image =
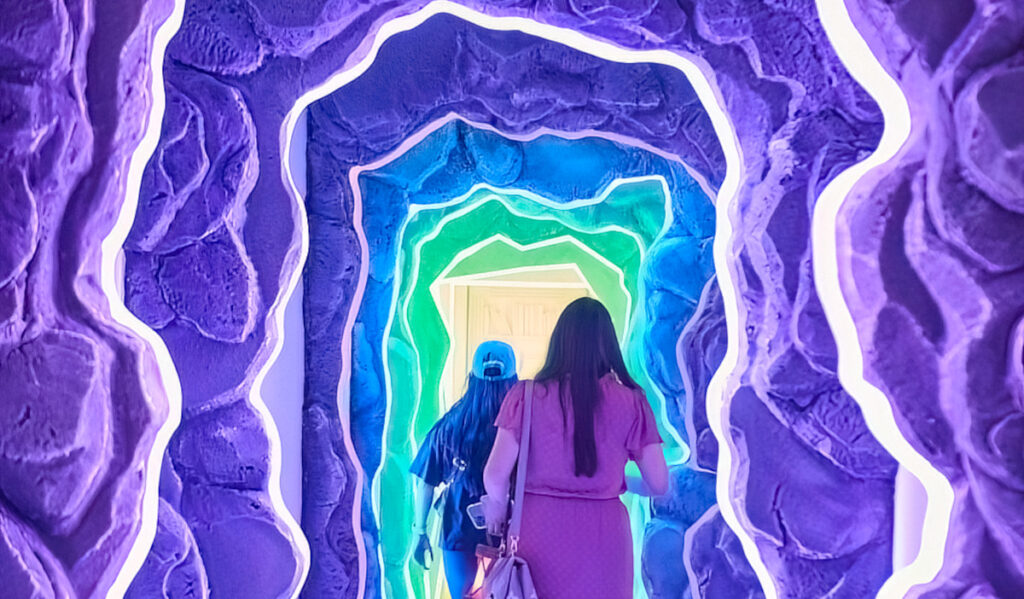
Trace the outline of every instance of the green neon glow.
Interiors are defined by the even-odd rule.
[[[640,273],[646,251],[664,230],[669,215],[664,180],[653,178],[624,182],[609,189],[602,199],[558,205],[527,193],[477,189],[461,200],[438,206],[418,206],[401,230],[392,319],[386,339],[391,405],[385,433],[385,455],[376,485],[385,581],[391,596],[427,596],[427,589],[438,589],[439,566],[422,575],[408,571],[406,560],[411,541],[412,501],[408,468],[415,450],[430,427],[444,412],[443,400],[439,391],[451,336],[429,288],[442,278],[461,277],[530,265],[575,263],[596,295],[608,306],[625,347],[628,365],[656,404],[660,399],[647,379],[639,349],[643,318],[642,309],[634,299],[642,296]],[[672,431],[663,431],[670,455],[681,453]],[[635,502],[631,502],[634,520],[643,513]],[[628,230],[616,223],[630,223]]]

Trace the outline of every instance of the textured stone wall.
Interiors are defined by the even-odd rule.
[[[280,180],[279,132],[285,114],[300,94],[361,57],[381,24],[422,7],[419,1],[357,5],[340,1],[186,0],[185,21],[168,52],[165,71],[167,104],[160,143],[146,170],[136,223],[125,246],[125,298],[133,312],[162,335],[183,381],[183,420],[163,459],[158,536],[131,596],[283,596],[297,585],[303,558],[285,520],[268,505],[268,438],[248,395],[277,338],[270,311],[299,261],[297,213]],[[0,572],[12,596],[89,596],[105,594],[138,530],[144,463],[166,408],[151,355],[140,340],[113,322],[98,283],[99,247],[123,202],[124,177],[149,105],[146,70],[155,27],[170,13],[168,2],[64,3],[41,1],[5,4],[0,38],[0,350]],[[858,27],[911,100],[914,134],[895,160],[866,177],[839,217],[843,284],[865,346],[869,377],[890,396],[907,437],[952,480],[958,497],[945,568],[924,597],[1016,597],[1024,586],[1020,526],[1024,332],[1021,323],[1021,133],[1016,108],[1022,89],[1022,9],[1014,0],[850,2]],[[729,494],[784,597],[869,597],[889,574],[894,463],[868,433],[857,408],[835,380],[835,347],[817,300],[810,268],[809,223],[816,196],[832,177],[873,150],[880,133],[881,113],[841,67],[816,19],[814,3],[704,0],[549,4],[525,1],[479,4],[490,14],[520,16],[577,30],[627,48],[664,48],[695,57],[717,86],[741,144],[744,164],[732,256],[740,289],[742,353],[729,422],[739,472]],[[307,596],[355,596],[359,580],[353,531],[345,519],[358,488],[331,402],[308,392],[304,453],[326,467],[306,480],[306,496],[335,497],[329,522],[306,521],[307,529],[325,536],[313,559],[333,558],[311,573]],[[631,123],[588,120],[596,115],[571,112],[602,90],[566,83],[531,87],[509,132],[561,113],[563,128],[630,126],[678,154],[715,184],[722,179],[711,130],[640,93],[621,102],[645,108]],[[737,541],[720,517],[675,513],[670,503],[652,508],[686,523],[689,563],[704,597],[757,596]],[[702,394],[721,352],[720,306],[711,287],[677,348],[690,392],[680,413],[691,413],[700,465],[715,462],[702,456]],[[392,124],[410,115],[377,112],[369,147],[381,154],[409,134]],[[359,265],[351,264],[337,276],[334,310],[307,313],[338,329]],[[333,240],[329,254],[312,247],[309,264],[355,255],[354,240],[339,228],[318,232]],[[509,72],[533,83],[534,67],[516,65]],[[651,530],[674,543],[679,530]],[[501,77],[481,81],[501,95]],[[350,196],[330,207],[348,215]]]
[[[392,301],[402,302],[409,290],[410,262],[430,264],[418,285],[425,288],[450,257],[480,239],[501,233],[518,242],[572,233],[596,251],[594,223],[620,225],[651,242],[640,270],[627,264],[641,262],[635,242],[626,242],[633,259],[620,252],[604,257],[623,270],[637,320],[628,341],[627,360],[636,378],[650,388],[649,398],[659,413],[664,402],[666,439],[675,428],[685,436],[684,411],[686,400],[674,350],[680,329],[693,313],[703,285],[712,272],[711,240],[714,230],[714,212],[707,194],[682,164],[631,146],[589,135],[577,140],[548,135],[522,143],[459,121],[439,127],[394,161],[361,174],[362,225],[371,254],[366,286],[353,328],[350,428],[361,468],[380,479],[380,503],[375,505],[368,485],[363,496],[363,510],[375,510],[387,530],[381,537],[373,520],[365,528],[368,555],[381,550],[387,577],[399,581],[404,574],[411,519],[411,481],[407,471],[414,447],[439,414],[437,388],[448,340],[436,308],[406,309],[414,330],[405,331]],[[449,17],[430,20],[415,32],[396,37],[367,74],[389,73],[396,88],[415,89],[417,93],[376,99],[368,105],[387,112],[391,103],[432,108],[436,117],[456,108],[469,112],[474,104],[495,105],[487,89],[465,84],[460,86],[467,99],[440,101],[461,77],[461,69],[445,69],[444,75],[407,80],[394,77],[394,71],[429,38],[434,48],[501,47],[508,63],[526,55],[541,55],[553,66],[584,60],[579,54],[529,36],[507,33],[496,35]],[[368,122],[364,88],[345,87],[310,107],[309,169],[311,248],[330,257],[333,238],[323,233],[338,228],[354,235],[354,224],[337,210],[337,198],[351,194],[345,174],[354,164],[338,156],[337,148],[353,148],[349,155],[376,156],[360,144],[371,135],[353,123]],[[308,330],[319,331],[307,339],[307,355],[314,356],[307,380],[311,391],[319,400],[306,416],[335,409],[343,319],[324,324],[326,316],[347,311],[334,281],[350,265],[340,259],[308,263],[306,298],[317,309],[307,311]],[[501,219],[482,207],[471,212],[488,212],[489,217],[463,216],[459,220],[476,220],[459,234],[443,229],[450,241],[413,257],[411,240],[435,231],[429,223],[470,203],[451,204],[479,184],[528,191],[555,203],[603,197],[601,206],[584,209],[548,209],[535,202],[514,201],[515,211],[530,218]],[[623,177],[663,177],[671,202],[666,208],[661,183],[627,184],[656,191],[645,206],[604,195]],[[348,522],[326,517],[336,512],[350,513],[352,506],[338,503],[336,489],[320,499],[307,495],[308,522]],[[591,80],[622,80],[629,75],[618,65],[591,59],[589,69],[576,69]],[[318,525],[308,526],[316,560],[337,559],[334,548],[319,545]],[[502,123],[512,120],[507,110],[495,115],[475,114],[473,118]],[[402,224],[413,203],[419,208],[415,226]],[[307,461],[307,470],[322,470],[321,453]],[[680,74],[668,72],[669,83],[688,89]],[[396,314],[391,336],[385,341],[385,330],[391,314]],[[592,101],[579,111],[598,112],[601,104]],[[650,76],[650,68],[634,71],[641,82]],[[469,59],[456,58],[439,64],[472,64]],[[493,70],[493,65],[476,63],[473,70]],[[520,266],[490,263],[491,270]],[[671,443],[670,456],[683,453]],[[388,445],[382,471],[381,448]],[[386,352],[391,378],[384,372]],[[413,565],[413,586],[420,584]],[[644,294],[635,292],[641,278]],[[668,211],[671,222],[661,230]],[[416,373],[424,373],[420,389]],[[675,569],[682,572],[681,554]],[[706,509],[704,498],[693,498]],[[423,121],[416,110],[413,122]]]
[[[955,500],[944,566],[936,581],[911,593],[922,597],[1016,597],[1024,594],[1024,427],[1024,298],[1024,124],[1020,103],[1024,95],[1024,5],[1010,1],[950,1],[938,12],[929,3],[909,1],[890,4],[860,0],[848,3],[856,23],[885,68],[894,76],[911,104],[912,135],[893,160],[869,173],[846,201],[839,222],[842,284],[860,334],[868,377],[891,398],[903,434],[954,484]]]
[[[678,33],[694,36],[678,46],[703,55],[718,70],[718,79],[731,111],[745,115],[734,119],[748,161],[741,205],[739,248],[750,352],[732,416],[742,478],[748,482],[735,491],[784,596],[812,596],[833,590],[838,596],[855,597],[872,593],[888,575],[891,550],[892,481],[896,466],[869,434],[855,404],[840,388],[834,374],[835,351],[810,280],[808,227],[815,194],[838,172],[872,150],[880,130],[878,109],[852,84],[834,56],[820,64],[798,54],[772,53],[760,59],[772,74],[770,81],[758,79],[747,59],[728,54],[728,41],[746,35],[759,17],[769,20],[760,43],[772,47],[777,30],[809,41],[824,35],[807,12],[722,13],[719,5],[714,12],[698,7]],[[414,81],[439,79],[446,94],[469,94],[465,85],[444,84],[453,63],[473,74],[486,51],[473,41],[462,42],[473,53],[464,58],[441,52],[442,37],[433,35],[429,46],[420,46],[414,58],[387,69],[379,80],[372,70],[344,90],[358,99],[341,107],[336,99],[326,117],[348,136],[359,140],[322,149],[336,165],[365,163],[399,143],[411,130],[381,126],[381,114],[398,121],[419,124],[431,121],[421,103],[439,113],[453,107],[441,94],[421,101],[423,83],[407,84],[406,70],[415,69]],[[615,120],[602,119],[600,109],[572,112],[573,104],[552,103],[547,86],[580,92],[554,76],[543,76],[552,62],[541,58],[519,83],[520,64],[506,71],[521,104],[507,108],[495,101],[468,105],[469,117],[484,122],[497,121],[514,132],[542,115],[569,129],[598,126],[617,131]],[[312,233],[336,249],[310,264],[307,292],[323,283],[357,279],[356,265],[328,261],[355,248],[354,232],[343,233],[350,209],[315,202],[310,208],[330,231]],[[321,334],[327,321],[340,328],[351,299],[334,294],[323,303],[307,295],[308,330]],[[702,392],[721,352],[720,335],[696,335],[692,354],[704,356],[704,368],[693,367],[691,386]],[[327,369],[329,384],[311,386],[324,391],[316,422],[329,423],[320,413],[334,408],[334,387],[343,357],[320,354],[310,374],[318,378]],[[325,177],[312,179],[311,198],[351,201],[343,168],[334,167]],[[322,580],[315,542],[312,580],[336,589],[336,565],[356,552],[336,544],[328,547],[332,567]],[[642,140],[677,154],[707,174],[701,157],[647,132]],[[347,514],[342,493],[330,489],[339,502],[314,501],[315,509]],[[352,411],[370,423],[382,421],[382,404],[375,409]],[[568,24],[566,15],[549,16],[541,8],[529,12],[534,18]],[[601,34],[627,46],[630,37],[610,26]],[[593,97],[601,107],[601,87],[590,84],[583,99]],[[696,32],[722,27],[713,44]],[[404,90],[398,101],[388,92],[385,81]],[[366,528],[371,556],[375,545],[372,525]],[[368,589],[376,589],[377,576],[371,564]],[[718,563],[743,563],[742,554]],[[338,459],[320,450],[316,459]],[[341,328],[327,333],[327,339],[338,338]],[[698,316],[713,328],[711,315]],[[786,465],[801,464],[795,474]],[[361,396],[353,391],[353,407]],[[321,586],[306,587],[314,595]]]
[[[307,407],[306,422],[329,422],[338,436],[341,422],[321,415],[335,412],[342,357],[340,343],[359,267],[358,253],[341,251],[356,244],[350,206],[337,200],[352,197],[347,174],[352,167],[375,162],[424,125],[454,112],[477,123],[494,123],[501,133],[520,134],[544,127],[572,133],[600,123],[603,130],[639,139],[692,159],[706,179],[720,180],[724,171],[718,142],[704,135],[711,127],[684,75],[665,66],[612,64],[529,35],[491,32],[450,16],[439,16],[388,42],[365,75],[310,107],[309,198],[312,256],[306,271],[308,390],[312,403]],[[663,309],[685,323],[710,268],[710,243],[714,222],[706,203],[694,199],[694,183],[678,163],[671,166],[656,155],[620,147],[588,154],[605,164],[591,179],[579,180],[566,168],[548,165],[539,151],[518,150],[524,154],[520,168],[493,168],[490,148],[499,143],[499,135],[462,129],[446,144],[434,144],[411,158],[421,171],[407,182],[391,169],[365,178],[363,219],[372,258],[367,287],[354,329],[350,417],[354,445],[368,482],[361,496],[363,514],[375,513],[369,481],[378,474],[385,435],[408,436],[384,430],[387,401],[381,353],[382,330],[389,314],[400,225],[411,202],[427,205],[461,196],[476,182],[534,191],[557,202],[595,196],[618,176],[665,175],[674,194],[672,238],[659,245],[651,269],[651,303],[662,288]],[[304,524],[313,545],[313,569],[307,591],[313,595],[333,585],[328,568],[354,551],[328,543],[330,526],[349,525],[353,505],[341,500],[340,490],[316,486],[304,498]],[[364,517],[367,556],[381,552],[375,520]],[[320,460],[338,458],[322,450],[306,460],[306,471],[331,469]],[[384,552],[384,568],[402,569],[393,556],[406,553],[403,545]],[[651,353],[675,361],[674,336],[666,352],[651,347]],[[663,273],[678,272],[678,264],[688,264],[690,273],[673,281]],[[674,413],[679,414],[675,401],[686,404],[678,389],[668,388]],[[381,588],[373,560],[366,588]],[[651,112],[657,113],[657,127],[644,126]],[[388,484],[380,493],[411,492]],[[573,153],[575,143],[566,141],[560,151]],[[521,99],[512,103],[508,98],[514,88]],[[671,109],[680,115],[668,120],[663,114]],[[648,98],[643,106],[632,99],[638,95]],[[380,124],[381,114],[390,116],[387,127]],[[657,335],[672,336],[671,332],[656,328]],[[671,296],[685,306],[672,306]],[[500,81],[487,75],[502,72]],[[632,227],[627,215],[620,224]],[[310,435],[308,445],[322,437]],[[406,537],[392,532],[389,539]],[[490,234],[510,232],[495,228]],[[709,165],[706,156],[718,158]]]
[[[121,568],[140,529],[144,476],[156,432],[167,416],[167,402],[159,383],[154,355],[135,334],[115,322],[100,284],[100,242],[112,229],[124,197],[129,160],[144,132],[150,104],[148,67],[155,31],[171,13],[170,1],[111,1],[100,11],[93,2],[4,2],[0,31],[0,498],[0,595],[7,597],[103,597]]]

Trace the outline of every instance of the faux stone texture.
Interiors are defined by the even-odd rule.
[[[271,508],[268,492],[269,440],[256,412],[244,399],[273,339],[263,328],[267,313],[295,261],[295,226],[284,190],[275,192],[283,215],[247,207],[260,174],[256,125],[248,97],[235,81],[222,81],[202,69],[221,62],[217,73],[246,73],[251,55],[236,36],[247,26],[247,15],[233,12],[237,5],[217,4],[225,10],[200,37],[192,37],[204,5],[188,1],[184,28],[172,41],[164,74],[167,98],[161,141],[145,170],[137,217],[125,246],[126,303],[139,318],[160,332],[182,376],[183,420],[170,445],[166,466],[174,469],[185,497],[203,497],[203,501],[166,501],[161,510],[160,538],[166,546],[193,547],[203,558],[188,561],[189,583],[196,593],[229,594],[240,592],[250,598],[287,596],[298,581],[300,556],[289,531]],[[161,557],[151,556],[133,585],[129,596],[142,598],[179,567]],[[230,547],[244,544],[253,563],[267,560],[260,576],[251,576]],[[268,145],[276,154],[276,134],[268,129]],[[162,592],[175,597],[173,585]]]
[[[694,55],[716,80],[743,149],[745,175],[738,202],[736,261],[745,318],[741,378],[789,436],[831,474],[861,476],[860,497],[850,498],[837,538],[858,538],[856,530],[885,530],[885,510],[866,509],[891,496],[892,463],[865,431],[851,399],[836,389],[834,345],[818,309],[809,267],[808,227],[815,196],[833,175],[870,152],[881,129],[878,110],[849,77],[829,48],[810,1],[781,6],[755,2],[709,3],[612,4],[565,9],[533,3],[479,7],[494,14],[523,16],[574,29],[630,48],[663,48]],[[237,0],[229,3],[188,2],[184,27],[172,43],[170,58],[239,92],[252,117],[261,174],[249,196],[239,191],[232,209],[183,212],[174,219],[222,219],[240,241],[256,275],[235,268],[239,289],[255,284],[259,298],[250,334],[238,343],[247,326],[207,338],[179,303],[168,321],[166,292],[153,294],[155,271],[128,269],[147,285],[149,299],[133,300],[154,323],[168,322],[161,331],[181,370],[193,373],[185,382],[186,408],[223,405],[245,389],[270,339],[262,324],[286,274],[295,266],[295,224],[279,178],[278,134],[282,117],[300,93],[363,54],[368,37],[390,18],[416,10],[420,3],[350,7],[324,2],[298,8]],[[585,57],[564,63],[529,60],[510,61],[478,43],[466,46],[465,58],[502,64],[502,78],[465,79],[496,98],[492,106],[472,106],[466,116],[501,114],[503,131],[524,132],[542,122],[559,129],[597,128],[628,134],[678,155],[715,185],[723,176],[720,150],[706,121],[683,118],[694,101],[658,101],[679,93],[658,75],[623,88],[620,78],[585,84],[595,62]],[[307,519],[308,529],[321,536],[328,521],[338,526],[315,545],[307,595],[355,594],[354,549],[344,506],[352,506],[354,472],[337,431],[333,386],[314,387],[308,396],[306,453],[326,479],[307,482],[307,509],[326,510],[325,518]],[[428,113],[413,111],[416,88],[403,89],[413,104],[385,109],[394,80],[427,81],[456,64],[432,45],[420,45],[412,62],[379,78],[365,77],[350,86],[365,97],[366,116],[345,115],[350,125],[366,132],[357,146],[335,148],[338,159],[357,165],[394,147],[423,122]],[[356,242],[341,224],[350,218],[350,194],[340,194],[327,206],[309,205],[310,214],[323,213],[325,222],[311,225],[311,245],[307,291],[323,278],[334,288],[324,299],[307,299],[308,339],[337,338],[357,281]],[[847,595],[878,586],[886,576],[887,536],[870,540],[852,554],[821,562],[793,543],[778,546],[769,526],[752,531],[778,579],[803,592]],[[168,66],[168,82],[190,96],[166,127],[159,155],[180,141],[182,160],[163,160],[177,191],[194,185],[204,167],[194,114],[210,115],[198,97],[213,93],[174,79],[175,63]],[[733,488],[741,510],[769,510],[776,489],[803,484],[779,468],[766,473],[758,487]],[[730,562],[696,551],[694,568],[706,573],[717,568],[740,583],[751,579],[733,576],[744,560],[732,541]],[[203,146],[211,166],[227,142],[252,135],[237,124],[233,133]],[[342,355],[318,357],[326,372],[339,372]],[[490,174],[498,179],[512,176],[517,167],[513,158]],[[748,480],[749,458],[738,455],[739,481]],[[711,373],[716,350],[696,349],[695,355],[711,356],[701,377]],[[814,512],[803,510],[791,515],[813,528]],[[592,97],[607,114],[623,115],[609,119],[585,107]],[[767,443],[743,430],[739,420],[732,425],[737,437]],[[862,572],[854,586],[843,574],[857,563]],[[787,384],[785,372],[793,366],[796,378],[808,384]],[[504,92],[510,81],[520,81],[518,96]],[[143,217],[140,222],[164,223],[165,216]],[[224,569],[252,567],[222,560]],[[720,345],[720,337],[707,335],[707,343]],[[744,451],[765,451],[747,444]]]
[[[879,3],[849,0],[859,27],[908,95],[914,116],[913,136],[896,159],[864,180],[840,217],[843,284],[866,349],[868,375],[893,401],[901,426],[914,444],[953,481],[958,498],[944,572],[920,596],[1014,597],[1024,589],[1021,526],[1022,364],[1021,131],[1014,109],[1021,85],[1022,8],[1011,0]],[[390,19],[423,5],[188,0],[185,24],[168,52],[169,105],[161,142],[147,173],[136,228],[126,247],[126,298],[163,336],[183,377],[186,419],[173,446],[187,450],[167,460],[159,541],[133,593],[242,589],[249,597],[280,596],[295,582],[298,557],[280,518],[269,511],[261,471],[268,445],[244,398],[275,337],[263,324],[285,278],[297,267],[295,215],[280,180],[279,131],[283,116],[299,94],[364,54],[368,37]],[[740,387],[730,392],[739,477],[731,493],[784,596],[870,596],[888,574],[893,463],[870,437],[852,400],[835,384],[835,344],[821,316],[810,271],[809,224],[815,197],[833,176],[872,151],[882,126],[878,110],[849,77],[831,51],[809,0],[790,3],[701,1],[563,6],[526,2],[481,5],[479,9],[557,24],[630,48],[662,48],[694,55],[714,78],[742,146],[744,163],[732,256],[742,301]],[[138,527],[143,460],[163,412],[162,393],[147,380],[156,370],[142,343],[112,323],[99,287],[97,249],[122,201],[126,160],[137,142],[148,103],[145,69],[154,28],[168,14],[168,3],[120,0],[97,6],[45,1],[7,5],[0,29],[0,194],[0,371],[18,386],[18,402],[45,410],[61,396],[75,403],[57,419],[53,444],[14,441],[4,456],[40,447],[39,473],[57,447],[83,447],[66,504],[3,487],[12,505],[0,508],[0,571],[10,590],[29,596],[91,596],[109,585]],[[723,175],[710,128],[684,115],[663,82],[617,90],[582,83],[586,77],[543,77],[593,64],[519,61],[476,83],[504,101],[474,114],[507,114],[501,130],[524,131],[543,121],[562,129],[589,127],[622,132],[676,153],[716,185]],[[359,582],[350,520],[355,478],[331,403],[309,396],[304,442],[307,459],[323,467],[305,488],[315,502],[330,497],[322,561],[311,573],[307,596],[355,596]],[[758,592],[736,540],[720,518],[709,515],[690,530],[690,563],[703,597],[754,597]],[[339,331],[357,275],[353,239],[337,224],[310,228],[327,246],[311,249],[310,264],[331,265],[334,298],[306,306],[323,330]],[[378,111],[362,123],[367,153],[338,147],[338,158],[356,165],[393,147],[424,121],[402,109]],[[70,355],[82,377],[53,396],[33,392],[28,373],[51,371],[48,356]],[[679,354],[705,358],[704,374],[689,374],[693,390],[703,388],[721,337],[709,335]],[[169,572],[168,546],[190,555],[180,570],[186,586],[150,586]],[[617,121],[581,109],[593,96],[612,108],[642,107],[642,114]],[[206,431],[242,430],[204,460]],[[518,172],[513,153],[487,175],[502,181]],[[420,47],[416,68],[452,67]],[[364,84],[369,107],[388,86],[386,78]],[[808,506],[839,492],[845,502],[826,501],[829,525]],[[195,255],[195,272],[173,262],[178,252]],[[77,435],[99,421],[110,423],[106,434]],[[333,209],[349,215],[351,196],[340,195]],[[219,281],[207,297],[185,288]],[[519,97],[501,87],[517,77],[523,82]],[[797,474],[781,455],[805,466]]]
[[[684,394],[688,399],[685,408],[687,432],[693,457],[692,464],[696,467],[712,473],[717,469],[718,443],[710,428],[706,407],[707,388],[715,371],[721,363],[727,348],[727,336],[723,300],[717,282],[714,278],[704,288],[697,309],[679,336],[676,351],[676,361],[684,383]]]
[[[0,472],[6,497],[18,511],[48,534],[66,534],[78,524],[84,507],[93,499],[103,478],[111,454],[110,413],[101,391],[107,386],[100,373],[96,345],[89,337],[64,331],[50,331],[22,345],[8,355],[0,369],[0,388],[10,390],[0,408]]]
[[[767,159],[753,157],[747,171],[762,173],[766,180],[746,182],[750,199],[740,203],[758,217],[743,226],[752,232],[740,240],[773,239],[767,245],[751,247],[742,283],[749,306],[747,332],[772,351],[751,355],[748,375],[757,379],[757,397],[773,409],[758,414],[788,420],[785,429],[799,448],[821,458],[813,463],[829,481],[816,490],[825,493],[845,493],[843,473],[850,472],[864,482],[852,488],[860,499],[846,502],[842,517],[819,518],[806,510],[786,508],[808,539],[781,538],[771,520],[759,521],[761,545],[780,582],[800,595],[834,591],[840,596],[858,597],[887,577],[890,548],[893,462],[869,435],[851,398],[840,391],[834,375],[835,351],[809,278],[807,238],[812,195],[833,175],[869,151],[878,132],[878,112],[854,87],[832,88],[823,80],[841,78],[841,68],[833,61],[830,72],[802,72],[792,64],[779,64],[791,78],[818,91],[801,98],[808,107],[822,107],[779,128],[775,142],[779,150]],[[430,44],[393,39],[382,51],[377,63],[398,63],[386,71],[389,86],[409,78],[398,106],[374,68],[333,96],[323,115],[333,123],[326,132],[340,138],[369,127],[358,143],[336,143],[322,150],[336,164],[322,177],[311,177],[310,211],[314,224],[322,214],[325,222],[311,227],[313,253],[321,240],[338,255],[355,244],[351,234],[333,230],[336,222],[348,219],[348,209],[336,206],[337,198],[349,198],[341,166],[369,162],[403,138],[380,128],[380,115],[403,118],[416,125],[430,120],[419,102],[438,113],[453,106],[440,98],[470,93],[467,84],[447,84],[428,102],[417,100],[427,82],[448,80],[448,63],[461,65],[460,76],[480,70],[479,61],[500,60],[515,53],[506,41],[496,60],[481,45],[498,34],[487,34],[460,44],[475,51],[465,59],[444,49],[444,35],[422,35]],[[331,407],[341,357],[310,349],[330,348],[342,329],[329,329],[324,338],[322,323],[342,324],[350,295],[339,291],[339,281],[354,281],[356,264],[314,258],[307,276],[308,355],[315,355],[311,375],[327,379],[311,386]],[[583,75],[576,68],[567,82],[556,76],[531,75],[515,87],[531,90],[518,105],[503,104],[501,99],[482,103],[498,116],[481,115],[476,104],[458,110],[467,117],[520,131],[519,121],[544,118],[538,122],[559,128],[594,127],[605,102],[568,116],[560,104],[539,113],[541,102],[552,94],[536,82],[549,80],[552,87],[567,89],[572,102],[586,101],[568,82]],[[793,477],[777,462],[740,493],[742,504],[766,514],[775,513],[774,493],[793,485],[794,505],[807,502],[806,479]],[[640,139],[673,152],[702,170],[713,150],[696,154],[658,136],[660,129],[651,129]],[[722,329],[705,337],[709,359],[695,387],[704,387],[720,355]],[[779,25],[802,36],[822,35],[815,25],[795,25],[772,13]],[[756,143],[760,132],[747,118],[736,121],[743,140]],[[819,548],[814,534],[830,527],[837,543]],[[754,447],[740,443],[740,468],[746,472]],[[541,57],[537,69],[542,73],[566,62]],[[768,448],[778,441],[750,434],[751,444]],[[752,420],[733,420],[738,440],[744,426],[756,426]],[[781,88],[771,88],[770,99],[790,98]],[[429,69],[427,73],[403,74],[412,64]],[[789,404],[801,407],[807,414],[787,413]],[[636,106],[614,104],[610,111],[631,110]],[[602,127],[620,133],[614,118]],[[515,68],[508,75],[513,82],[525,71]],[[860,573],[856,581],[845,576],[852,567]],[[311,128],[312,139],[322,134],[316,122]],[[490,98],[491,86],[474,93]],[[316,500],[311,509],[324,510],[325,502]],[[500,173],[517,168],[513,159]],[[350,93],[359,100],[340,104]],[[415,58],[401,44],[416,48]],[[849,123],[856,118],[864,119],[857,128]],[[755,120],[757,127],[770,127],[770,123]],[[721,177],[704,170],[712,182]],[[321,528],[308,518],[312,532]],[[352,412],[354,423],[364,412]],[[306,587],[314,596],[320,587]],[[832,100],[839,107],[823,108]],[[625,133],[636,135],[627,123]]]
[[[3,597],[105,597],[140,529],[145,476],[158,474],[145,471],[157,428],[166,418],[167,406],[152,353],[141,339],[113,321],[100,281],[100,243],[109,232],[122,205],[129,160],[142,135],[150,105],[148,68],[155,30],[170,14],[171,2],[118,0],[103,3],[44,1],[4,3],[0,32],[0,403],[0,578]]]
[[[350,424],[354,445],[366,473],[382,477],[383,542],[372,519],[366,523],[367,555],[382,552],[387,587],[400,589],[408,539],[406,521],[411,505],[400,500],[409,493],[405,463],[410,459],[406,426],[410,393],[420,401],[415,427],[423,428],[432,417],[433,394],[407,386],[415,362],[390,359],[394,400],[388,432],[383,430],[386,408],[381,341],[393,292],[392,279],[405,205],[447,202],[466,193],[475,182],[530,190],[558,202],[597,196],[613,178],[656,174],[666,177],[672,196],[673,224],[654,247],[642,274],[648,291],[637,300],[648,308],[652,322],[638,351],[661,393],[668,396],[669,420],[682,432],[686,400],[675,360],[675,343],[711,271],[710,241],[715,222],[705,194],[678,163],[600,139],[569,141],[551,138],[521,144],[459,123],[443,127],[393,164],[362,176],[363,222],[371,250],[370,276],[355,326]],[[326,232],[343,224],[342,234],[351,239],[355,231],[336,200],[351,193],[343,173],[356,164],[373,161],[402,139],[392,133],[390,145],[376,143],[375,118],[380,111],[412,113],[407,127],[441,118],[452,111],[478,122],[502,122],[500,128],[520,132],[543,125],[575,131],[606,112],[608,120],[632,121],[643,109],[632,104],[587,97],[555,113],[523,114],[523,107],[503,105],[502,89],[474,75],[463,82],[465,72],[493,72],[528,55],[536,56],[541,75],[525,70],[508,84],[535,89],[533,95],[555,95],[568,64],[575,79],[596,81],[607,94],[619,93],[601,82],[631,79],[644,90],[655,80],[670,91],[664,100],[651,88],[651,103],[670,103],[675,96],[692,98],[692,90],[680,73],[650,65],[626,66],[596,60],[566,48],[517,33],[496,34],[448,17],[441,17],[388,43],[369,72],[311,108],[309,150],[311,252],[328,251],[340,242]],[[319,403],[333,410],[341,357],[337,343],[347,306],[334,281],[354,272],[346,262],[316,260],[308,267],[307,318],[310,391]],[[349,513],[350,505],[337,504],[335,491],[321,502],[308,495],[305,525],[314,548],[314,569],[338,548],[325,543],[335,535],[320,533],[332,513]],[[647,211],[626,207],[604,210],[621,224],[641,234],[660,229],[664,209]],[[534,235],[495,217],[458,236],[464,244],[451,246],[452,252],[472,244],[478,236],[504,232],[520,242],[520,233]],[[425,78],[412,71],[397,81],[395,64],[407,71],[425,46],[435,52],[434,74]],[[447,351],[439,337],[416,353],[433,357]],[[391,435],[385,472],[378,474],[383,436]],[[414,90],[400,97],[382,92],[384,77],[394,86]],[[675,152],[688,152],[686,142],[669,138],[661,142]],[[363,497],[363,513],[379,509],[368,490]],[[522,207],[518,209],[558,220],[557,212]],[[415,323],[437,318],[431,311],[410,316]],[[323,465],[307,461],[307,469],[319,471]],[[388,346],[403,348],[407,345],[393,338]],[[423,385],[433,385],[433,374],[426,373]],[[641,139],[662,140],[657,136],[644,132]],[[680,560],[674,567],[686,580]],[[584,123],[564,124],[583,115]],[[444,264],[435,264],[429,281]],[[687,276],[677,276],[682,262]],[[622,128],[637,136],[628,124]],[[322,587],[307,586],[308,593]]]
[[[737,558],[743,557],[743,551],[735,534],[728,527],[718,511],[718,507],[712,507],[706,518],[689,530],[691,553],[690,558],[696,581],[696,597],[726,597],[738,599],[762,599],[764,595],[749,565]]]
[[[865,353],[865,375],[892,400],[900,428],[916,448],[951,481],[956,495],[943,569],[932,583],[912,590],[911,597],[1014,597],[1024,595],[1024,413],[1021,348],[1024,344],[1022,284],[1024,280],[1024,153],[1019,104],[1024,94],[1024,9],[1018,1],[948,1],[941,12],[924,2],[848,2],[856,24],[910,102],[912,127],[910,138],[893,160],[869,173],[846,200],[839,218],[840,267],[844,293],[854,316]]]

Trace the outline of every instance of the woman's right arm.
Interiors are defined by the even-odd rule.
[[[504,428],[499,428],[490,455],[483,472],[483,478],[486,494],[483,504],[489,534],[496,536],[503,534],[502,528],[504,523],[509,496],[509,483],[512,472],[518,459],[519,447],[518,441],[512,432]]]
[[[626,476],[627,490],[642,496],[661,496],[668,492],[669,486],[669,477],[667,464],[662,449],[661,443],[644,446],[637,462],[641,475],[640,477]]]

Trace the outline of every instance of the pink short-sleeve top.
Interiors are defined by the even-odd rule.
[[[629,460],[638,460],[644,447],[662,443],[653,412],[642,390],[633,390],[620,383],[614,375],[605,375],[600,382],[602,393],[601,402],[595,414],[595,436],[597,448],[597,470],[593,477],[576,476],[574,472],[573,421],[570,405],[564,419],[559,396],[559,384],[553,381],[534,385],[530,454],[525,489],[531,493],[553,496],[598,499],[616,498],[626,490],[624,468]],[[510,430],[518,441],[521,435],[526,382],[522,380],[507,393],[495,423],[499,427]]]

